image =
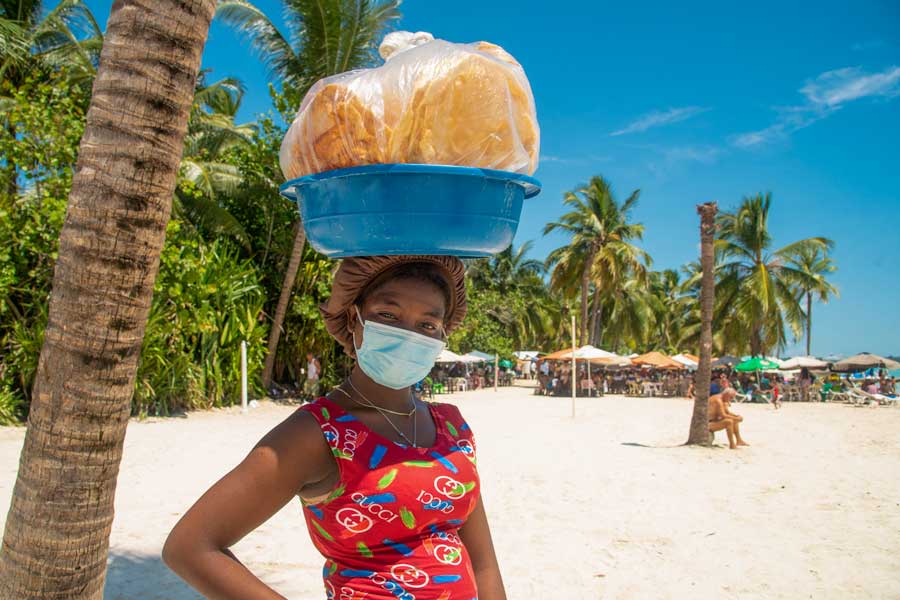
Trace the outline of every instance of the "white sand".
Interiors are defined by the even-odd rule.
[[[442,396],[460,406],[477,436],[483,492],[509,599],[682,598],[900,598],[900,409],[790,403],[777,412],[767,405],[737,405],[736,411],[745,415],[745,437],[752,446],[731,452],[722,443],[711,449],[681,447],[689,425],[691,402],[681,399],[643,399],[612,397],[578,400],[577,419],[571,420],[569,399],[536,397],[522,387]],[[293,409],[264,402],[246,417],[234,409],[130,423],[117,494],[106,599],[177,600],[200,598],[160,563],[159,553],[167,532],[187,507],[240,459],[263,434]],[[296,501],[234,547],[236,555],[269,584],[289,598],[322,598],[321,559],[311,545]],[[0,427],[0,511],[5,519],[25,430]]]

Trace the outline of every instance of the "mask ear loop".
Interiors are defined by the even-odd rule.
[[[365,327],[365,321],[362,317],[357,305],[353,305],[356,312],[357,317],[360,323]],[[355,336],[355,332],[351,328],[350,331],[354,348],[358,356],[359,349],[356,344]]]

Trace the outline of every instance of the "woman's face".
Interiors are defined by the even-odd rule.
[[[444,339],[444,319],[447,308],[444,295],[435,285],[427,281],[416,279],[398,279],[388,281],[380,285],[378,289],[371,293],[359,308],[362,318],[406,330],[437,339]],[[354,333],[357,346],[362,343],[363,326],[356,317],[355,309],[351,309],[351,329]]]

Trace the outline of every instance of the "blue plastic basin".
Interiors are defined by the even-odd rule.
[[[540,183],[534,178],[518,173],[469,167],[413,164],[384,164],[333,170],[288,181],[281,188],[282,195],[298,203],[308,240],[316,250],[330,257],[409,254],[436,254],[469,257],[483,257],[502,251],[511,243],[516,232],[524,199],[540,193]]]

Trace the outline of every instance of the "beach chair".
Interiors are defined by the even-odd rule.
[[[591,379],[581,379],[579,386],[581,394],[584,396],[590,397],[594,395],[595,386]]]
[[[741,393],[742,392],[737,392],[734,397],[734,401],[738,403],[742,403],[746,402],[751,401],[751,398],[749,394]]]
[[[873,407],[878,406],[879,400],[872,395],[867,393],[860,389],[852,388],[846,391],[847,400],[853,405],[858,406],[865,406],[867,405]]]

